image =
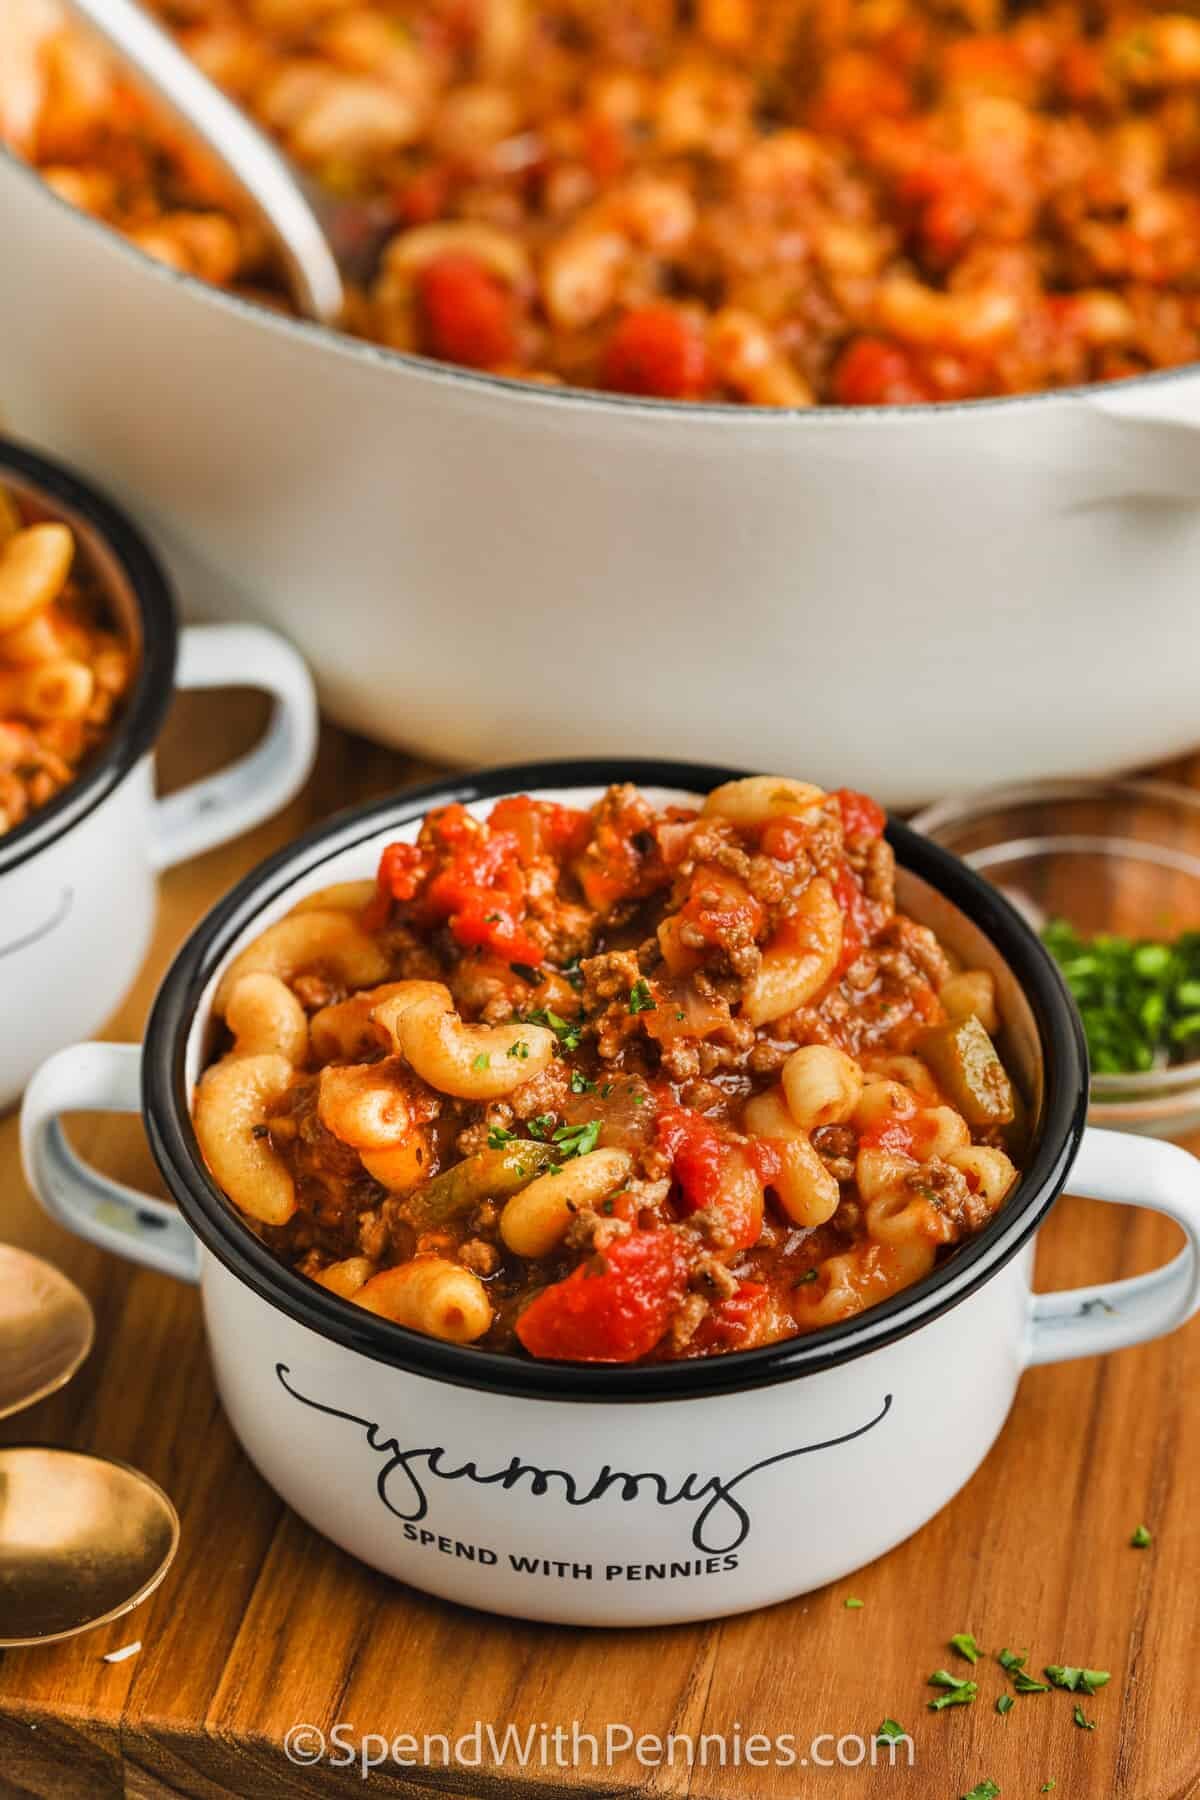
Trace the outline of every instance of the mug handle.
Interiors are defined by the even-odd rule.
[[[261,742],[251,751],[216,774],[196,782],[156,802],[151,857],[155,869],[165,869],[243,833],[281,809],[298,791],[311,769],[316,751],[318,716],[313,678],[299,653],[279,634],[254,624],[191,626],[181,633],[175,687],[181,690],[243,685],[261,689],[275,698],[271,718]]]
[[[26,1181],[45,1211],[66,1229],[105,1250],[188,1282],[199,1281],[198,1243],[179,1211],[172,1204],[142,1193],[108,1177],[84,1162],[68,1144],[59,1116],[72,1110],[141,1114],[141,1045],[93,1042],[68,1047],[43,1062],[26,1089],[20,1120],[21,1150]]]
[[[1088,1199],[1146,1207],[1176,1220],[1189,1242],[1168,1264],[1134,1278],[1032,1296],[1026,1361],[1030,1366],[1111,1352],[1168,1333],[1188,1320],[1200,1304],[1200,1160],[1177,1145],[1157,1139],[1088,1127],[1067,1183],[1070,1192]]]

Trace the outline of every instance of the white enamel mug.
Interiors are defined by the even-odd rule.
[[[177,628],[171,589],[154,553],[126,517],[71,473],[20,447],[0,439],[0,484],[47,507],[69,524],[126,633],[139,648],[140,667],[122,717],[109,740],[64,791],[0,838],[0,1111],[15,1101],[30,1073],[52,1050],[100,1027],[126,993],[145,955],[154,922],[157,872],[243,832],[284,806],[304,782],[315,754],[317,715],[313,683],[299,654],[279,634],[257,626],[238,625]],[[275,699],[270,724],[256,749],[219,772],[161,800],[154,798],[153,748],[174,690],[229,685],[259,687]]]
[[[757,1350],[642,1367],[553,1364],[436,1342],[369,1314],[280,1265],[234,1212],[204,1170],[189,1119],[189,1097],[206,1058],[213,987],[236,951],[311,890],[373,873],[382,845],[412,836],[428,807],[455,799],[484,811],[502,794],[528,791],[583,806],[613,779],[635,780],[658,802],[691,798],[734,772],[682,764],[609,761],[510,768],[381,801],[323,826],[252,873],[201,925],[177,957],[155,1004],[145,1046],[82,1045],[56,1055],[34,1078],[26,1095],[21,1134],[28,1179],[52,1216],[93,1242],[186,1280],[199,1280],[216,1380],[232,1427],[262,1475],[314,1527],[372,1566],[436,1595],[504,1614],[586,1625],[660,1624],[733,1613],[787,1598],[849,1573],[899,1542],[930,1518],[973,1475],[1001,1428],[1025,1366],[1121,1349],[1178,1327],[1197,1309],[1200,1256],[1200,1163],[1176,1146],[1085,1129],[1086,1057],[1077,1016],[1048,954],[1006,901],[944,850],[893,823],[901,905],[997,980],[1005,1022],[1004,1051],[1029,1105],[1033,1135],[1021,1182],[998,1216],[918,1285],[841,1325]],[[1132,1280],[1035,1297],[1031,1290],[1034,1232],[1069,1179],[1075,1194],[1160,1210],[1182,1225],[1188,1246],[1162,1269]],[[82,1163],[67,1145],[59,1116],[78,1109],[142,1112],[158,1163],[180,1210],[116,1185]]]

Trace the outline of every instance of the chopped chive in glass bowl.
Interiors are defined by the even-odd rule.
[[[1200,792],[1157,782],[1064,780],[991,790],[928,807],[912,824],[954,852],[998,886],[1047,942],[1080,1008],[1091,1056],[1091,1122],[1133,1131],[1173,1137],[1200,1129]]]

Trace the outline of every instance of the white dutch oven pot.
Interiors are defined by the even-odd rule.
[[[205,1060],[213,986],[235,951],[311,889],[370,873],[383,843],[412,835],[428,806],[455,799],[486,808],[499,794],[530,790],[582,806],[614,778],[636,780],[658,800],[685,798],[729,777],[728,769],[622,761],[516,767],[379,802],[319,829],[248,877],[199,928],[176,959],[156,1003],[144,1048],[87,1044],[56,1055],[31,1082],[21,1123],[28,1179],[59,1221],[100,1245],[191,1281],[199,1278],[217,1383],[233,1429],[261,1473],[311,1525],[368,1563],[427,1591],[489,1611],[593,1626],[664,1623],[751,1609],[830,1582],[876,1557],[927,1521],[973,1474],[1002,1426],[1025,1366],[1119,1349],[1178,1327],[1197,1307],[1200,1165],[1178,1147],[1083,1129],[1087,1066],[1078,1019],[1047,953],[1007,903],[953,857],[898,824],[889,828],[901,867],[901,903],[998,978],[1006,1023],[1005,1049],[1037,1121],[1024,1179],[997,1218],[922,1283],[852,1320],[810,1336],[742,1353],[659,1366],[551,1364],[437,1343],[374,1317],[281,1266],[234,1213],[205,1172],[189,1122],[188,1097]],[[1171,1264],[1138,1279],[1036,1297],[1030,1291],[1034,1232],[1069,1177],[1073,1191],[1099,1200],[1140,1203],[1177,1219],[1189,1242]],[[58,1118],[80,1108],[144,1113],[154,1154],[182,1212],[115,1185],[81,1163],[68,1146]]]
[[[325,709],[352,728],[460,765],[621,745],[630,752],[746,761],[863,788],[898,806],[1005,781],[1137,767],[1194,743],[1200,638],[1194,581],[1200,562],[1200,367],[1099,388],[956,406],[786,411],[646,402],[498,380],[394,353],[291,320],[168,271],[53,195],[32,173],[0,153],[0,208],[12,273],[0,285],[3,403],[13,427],[103,478],[153,526],[191,603],[224,617],[231,607],[284,630],[318,672]],[[63,380],[63,345],[88,346]]]
[[[70,526],[141,661],[121,723],[101,751],[62,793],[0,839],[0,1110],[15,1101],[29,1074],[50,1051],[100,1027],[128,989],[144,957],[154,925],[156,873],[249,829],[287,803],[305,779],[315,751],[317,717],[313,685],[300,656],[274,632],[255,626],[209,626],[177,632],[171,589],[153,552],[127,519],[74,476],[15,445],[0,439],[0,483],[49,507]],[[274,697],[273,715],[262,742],[245,758],[161,801],[154,799],[152,750],[174,689],[202,689],[231,685],[258,687]]]

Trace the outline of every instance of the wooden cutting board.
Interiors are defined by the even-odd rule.
[[[84,1286],[97,1311],[97,1348],[71,1388],[0,1428],[0,1440],[58,1442],[127,1458],[170,1491],[182,1515],[182,1550],[162,1588],[132,1616],[69,1643],[0,1657],[0,1795],[78,1799],[455,1793],[476,1797],[686,1795],[695,1800],[867,1800],[894,1795],[955,1800],[989,1777],[1007,1800],[1026,1800],[1052,1781],[1055,1800],[1181,1800],[1200,1793],[1200,1729],[1193,1692],[1200,1537],[1200,1321],[1173,1338],[1103,1359],[1029,1373],[999,1444],[969,1486],[918,1536],[846,1582],[768,1611],[711,1624],[632,1632],[589,1632],[494,1619],[438,1602],[374,1574],[319,1538],[279,1502],[238,1451],[213,1395],[196,1293],[83,1246],[47,1222],[23,1188],[13,1117],[0,1121],[0,1236],[52,1257]],[[200,914],[259,858],[338,807],[427,776],[431,771],[327,729],[317,771],[302,799],[271,825],[166,877],[154,954],[110,1035],[135,1037],[172,950]],[[450,1768],[436,1739],[423,1766],[350,1767],[289,1762],[283,1745],[288,1729],[307,1723],[327,1733],[341,1721],[341,1743],[445,1733],[452,1742],[477,1725],[578,1729],[599,1739],[598,1767],[584,1737],[579,1767],[555,1767],[553,1739],[528,1762]],[[1039,1285],[1065,1286],[1142,1272],[1175,1251],[1175,1229],[1149,1214],[1064,1201],[1041,1238]],[[1031,1664],[1070,1663],[1111,1669],[1112,1684],[1083,1705],[1096,1730],[1077,1728],[1068,1694],[1030,1695],[1003,1718],[993,1704],[1006,1685],[993,1660],[980,1666],[977,1704],[931,1714],[926,1676],[941,1665],[966,1673],[946,1639],[968,1629],[988,1648],[1031,1649]],[[251,740],[262,715],[246,695],[179,702],[163,759],[169,779],[192,775],[216,758],[201,747]],[[81,1147],[107,1170],[162,1191],[135,1122],[90,1119],[76,1131]],[[868,1739],[885,1715],[899,1720],[915,1738],[915,1767],[819,1767],[841,1737]],[[728,1741],[727,1765],[655,1764],[655,1745],[623,1750],[627,1731],[648,1739],[716,1733]],[[737,1736],[792,1734],[799,1763],[766,1767],[732,1763]],[[1155,1532],[1150,1551],[1127,1546],[1140,1521]],[[140,1640],[137,1655],[112,1665],[103,1654]],[[1200,759],[1172,772],[1200,786]]]

